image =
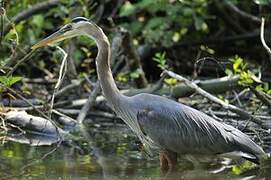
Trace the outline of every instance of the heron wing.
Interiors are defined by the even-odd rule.
[[[143,133],[148,136],[160,147],[181,153],[206,154],[218,154],[236,151],[240,151],[252,154],[259,154],[263,152],[261,148],[256,144],[246,135],[237,129],[233,127],[215,120],[209,116],[197,110],[170,100],[168,101],[161,99],[163,103],[159,103],[159,106],[155,105],[150,105],[138,112],[137,117],[138,123]]]

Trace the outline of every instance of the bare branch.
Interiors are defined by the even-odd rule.
[[[271,56],[271,50],[266,43],[264,37],[264,28],[265,20],[263,17],[261,20],[261,30],[260,37],[263,47],[265,48],[269,55],[270,58]]]
[[[254,22],[259,23],[261,22],[261,19],[258,17],[250,14],[246,12],[241,10],[237,7],[231,2],[227,0],[224,0],[225,5],[230,9],[241,17],[245,19],[247,19]]]
[[[78,116],[77,117],[77,122],[81,124],[85,118],[87,114],[87,113],[92,106],[94,105],[96,98],[100,92],[101,90],[100,84],[99,81],[97,81],[93,91],[92,92],[89,96],[87,101],[81,110]]]
[[[18,62],[11,70],[11,72],[10,70],[7,74],[7,76],[11,76],[19,66],[31,58],[35,51],[36,50],[32,50],[27,54],[20,60]]]
[[[248,113],[248,112],[233,105],[227,103],[216,97],[199,87],[196,83],[192,82],[185,78],[171,71],[166,70],[163,72],[174,78],[180,81],[182,81],[188,86],[195,90],[197,92],[205,97],[210,100],[216,103],[221,105],[222,107],[231,111],[237,114],[241,117],[247,119],[248,119],[264,128],[268,128],[261,120]]]

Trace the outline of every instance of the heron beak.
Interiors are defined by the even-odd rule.
[[[35,49],[46,46],[52,44],[59,42],[65,39],[66,39],[66,37],[62,32],[58,31],[54,33],[48,37],[42,40],[36,44],[31,47],[31,49],[35,50]]]

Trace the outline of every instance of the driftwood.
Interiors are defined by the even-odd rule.
[[[43,135],[59,137],[65,133],[62,129],[58,127],[50,121],[44,118],[39,117],[27,114],[25,111],[21,111],[19,112],[15,111],[11,111],[7,113],[6,112],[5,117],[6,121],[14,125],[19,127],[23,130],[28,131],[30,131],[34,133]]]
[[[203,89],[208,92],[216,94],[223,93],[227,91],[235,89],[239,87],[241,88],[238,84],[239,76],[234,76],[230,77],[226,76],[228,77],[216,78],[218,79],[204,80],[200,80],[193,82]],[[173,87],[163,87],[159,90],[155,91],[154,94],[165,95],[167,95],[175,98],[186,97],[196,92],[195,91],[194,89],[185,84],[179,84]],[[147,87],[149,88],[125,90],[121,92],[124,94],[130,96],[140,93],[150,93],[154,92],[152,87]]]

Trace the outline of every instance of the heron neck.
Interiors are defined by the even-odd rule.
[[[96,66],[97,70],[98,78],[100,82],[104,97],[105,97],[111,107],[114,109],[116,103],[118,103],[122,96],[119,90],[116,85],[111,71],[110,64],[111,55],[110,48],[110,44],[107,37],[103,34],[102,38],[97,38],[96,41],[98,48],[98,54],[96,60]]]

